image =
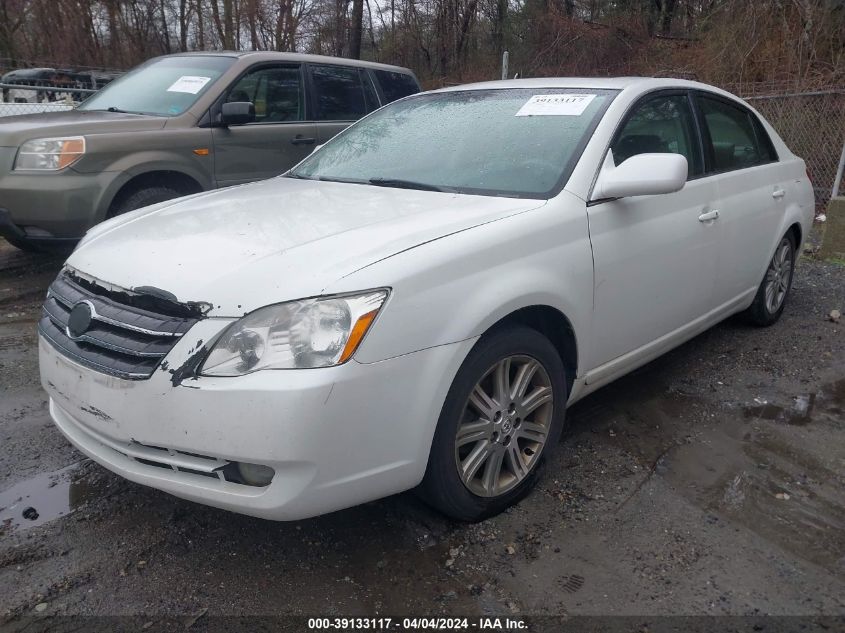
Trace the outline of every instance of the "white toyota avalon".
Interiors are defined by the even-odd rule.
[[[561,435],[566,406],[737,312],[762,327],[776,322],[784,309],[797,253],[813,217],[814,197],[804,166],[760,115],[736,97],[706,85],[676,79],[535,79],[476,84],[416,95],[386,106],[336,136],[291,171],[268,181],[166,202],[112,219],[90,230],[49,290],[39,327],[41,376],[55,424],[80,451],[125,478],[198,502],[270,519],[300,519],[416,488],[427,501],[451,517],[474,521],[501,511],[528,493]]]

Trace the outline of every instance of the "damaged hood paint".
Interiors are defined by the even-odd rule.
[[[152,287],[170,293],[180,302],[207,302],[214,305],[208,315],[235,317],[269,304],[322,294],[332,282],[375,262],[435,239],[544,205],[545,201],[464,195],[352,184],[300,180],[282,177],[262,182],[199,195],[134,212],[95,227],[81,246],[70,257],[67,265],[83,275],[129,291]]]

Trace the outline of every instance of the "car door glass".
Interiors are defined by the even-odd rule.
[[[385,99],[385,103],[391,102],[409,95],[419,92],[419,87],[413,77],[407,74],[381,70],[374,71],[382,90]]]
[[[703,173],[703,167],[695,129],[693,115],[688,98],[684,95],[672,95],[651,98],[635,107],[611,146],[614,162],[617,166],[632,156],[647,153],[676,153],[685,156],[688,162],[688,176],[692,177]]]
[[[713,171],[720,172],[746,168],[766,162],[758,144],[750,112],[720,100],[700,96],[699,100],[701,111],[708,129],[712,146]]]
[[[374,111],[380,107],[379,99],[374,86],[373,80],[365,69],[360,69],[359,72],[363,87],[366,105],[367,113]]]
[[[356,120],[367,113],[367,107],[364,88],[359,70],[354,67],[328,66],[320,65],[311,67],[311,74],[316,96],[316,108],[317,120],[328,121],[349,121]]]
[[[255,105],[256,123],[274,123],[300,121],[305,120],[304,88],[301,69],[296,66],[261,67],[246,74],[237,81],[226,95],[226,102],[250,101]]]

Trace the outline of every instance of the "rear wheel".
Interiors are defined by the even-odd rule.
[[[796,246],[790,234],[786,234],[779,243],[772,258],[752,304],[746,312],[746,316],[751,323],[760,326],[768,326],[774,324],[780,317],[784,309],[787,297],[790,290],[794,271]]]
[[[526,327],[514,327],[497,331],[480,339],[458,372],[443,407],[432,446],[426,474],[420,491],[425,500],[445,514],[463,521],[477,521],[500,512],[526,495],[536,483],[544,460],[558,442],[561,434],[567,393],[565,371],[560,357],[551,342],[538,332]]]

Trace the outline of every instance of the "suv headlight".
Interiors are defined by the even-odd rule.
[[[50,138],[29,140],[22,144],[17,154],[14,166],[15,170],[57,171],[66,168],[74,163],[85,154],[86,148],[85,137]]]
[[[262,369],[300,369],[326,367],[342,364],[352,357],[372,324],[389,293],[388,289],[379,289],[353,294],[321,297],[273,305],[258,309],[230,325],[214,345],[201,367],[200,374],[210,376],[238,376]]]

